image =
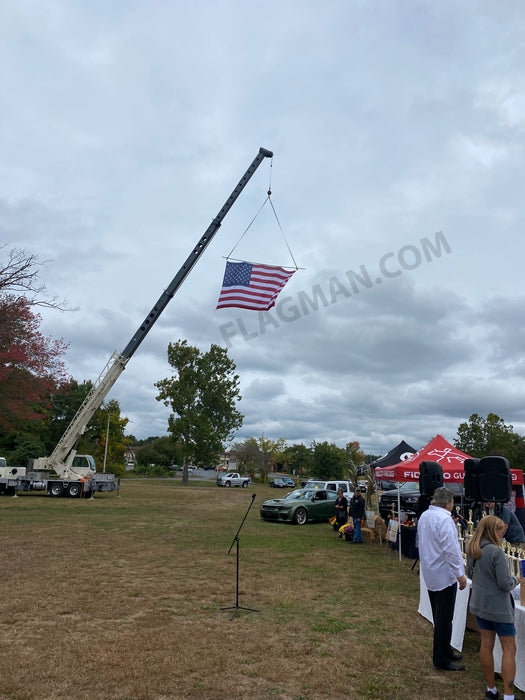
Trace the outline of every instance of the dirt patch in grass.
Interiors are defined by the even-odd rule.
[[[262,522],[257,515],[261,502],[273,495],[267,486],[255,486],[256,499],[240,535],[239,604],[259,611],[239,611],[231,622],[228,607],[235,605],[235,547],[227,553],[251,499],[252,490],[196,489],[170,483],[124,484],[119,498],[107,493],[91,501],[57,500],[37,494],[1,499],[0,536],[3,556],[0,613],[0,699],[65,698],[123,700],[194,698],[277,698],[294,700],[324,698],[419,698],[424,693],[426,700],[483,695],[483,684],[476,653],[477,636],[467,634],[465,655],[468,667],[466,674],[436,674],[431,665],[431,626],[417,614],[419,581],[408,560],[399,561],[386,545],[370,544],[355,548],[336,538],[327,523],[301,527]]]

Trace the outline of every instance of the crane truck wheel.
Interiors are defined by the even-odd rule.
[[[76,483],[73,483],[68,486],[67,492],[68,496],[74,498],[80,497],[81,491],[81,485]]]
[[[62,496],[64,490],[63,485],[61,482],[54,482],[49,488],[49,494],[53,497],[58,497]]]

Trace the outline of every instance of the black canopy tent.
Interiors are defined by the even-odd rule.
[[[405,460],[414,455],[417,451],[409,445],[406,441],[402,440],[399,444],[392,448],[387,454],[371,463],[369,466],[375,471],[376,468],[385,467],[396,464]],[[376,506],[377,514],[379,521],[379,532],[380,540],[382,543],[381,532],[381,516],[379,510],[378,483],[375,479]]]
[[[370,466],[375,470],[376,467],[383,467],[397,464],[407,459],[417,452],[417,450],[413,448],[406,442],[403,439],[399,444],[390,450],[387,454],[371,463]]]

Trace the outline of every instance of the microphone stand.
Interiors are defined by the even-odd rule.
[[[252,499],[248,508],[233,540],[228,552],[229,555],[235,542],[236,546],[236,590],[235,605],[233,606],[219,608],[222,610],[234,610],[229,620],[232,621],[238,609],[239,610],[243,610],[255,612],[259,612],[259,610],[241,606],[239,604],[239,534],[250,510],[255,500],[256,494],[252,494]]]

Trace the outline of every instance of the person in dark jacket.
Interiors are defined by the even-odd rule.
[[[504,505],[500,505],[497,509],[494,502],[487,502],[485,505],[486,513],[493,515],[498,515],[506,526],[505,532],[503,534],[505,540],[515,546],[523,547],[525,543],[525,533],[516,515],[508,508]]]
[[[337,494],[338,497],[335,503],[335,511],[337,527],[338,530],[347,523],[348,517],[348,503],[346,498],[343,494],[342,489],[338,489]],[[342,534],[340,532],[337,537],[342,538]]]
[[[525,579],[510,575],[508,564],[504,551],[500,547],[506,528],[505,524],[498,516],[488,515],[481,519],[467,548],[467,573],[472,580],[472,591],[470,601],[470,611],[476,615],[481,638],[480,661],[487,685],[486,698],[498,698],[499,694],[495,684],[493,650],[497,633],[503,652],[501,669],[504,685],[505,700],[514,699],[513,686],[516,668],[516,655],[514,613],[514,602],[509,592],[520,582],[525,584]]]
[[[363,543],[363,540],[361,526],[361,521],[364,517],[365,511],[365,502],[361,494],[360,488],[358,486],[355,490],[349,505],[349,514],[353,521],[354,532],[353,537],[353,543]]]

